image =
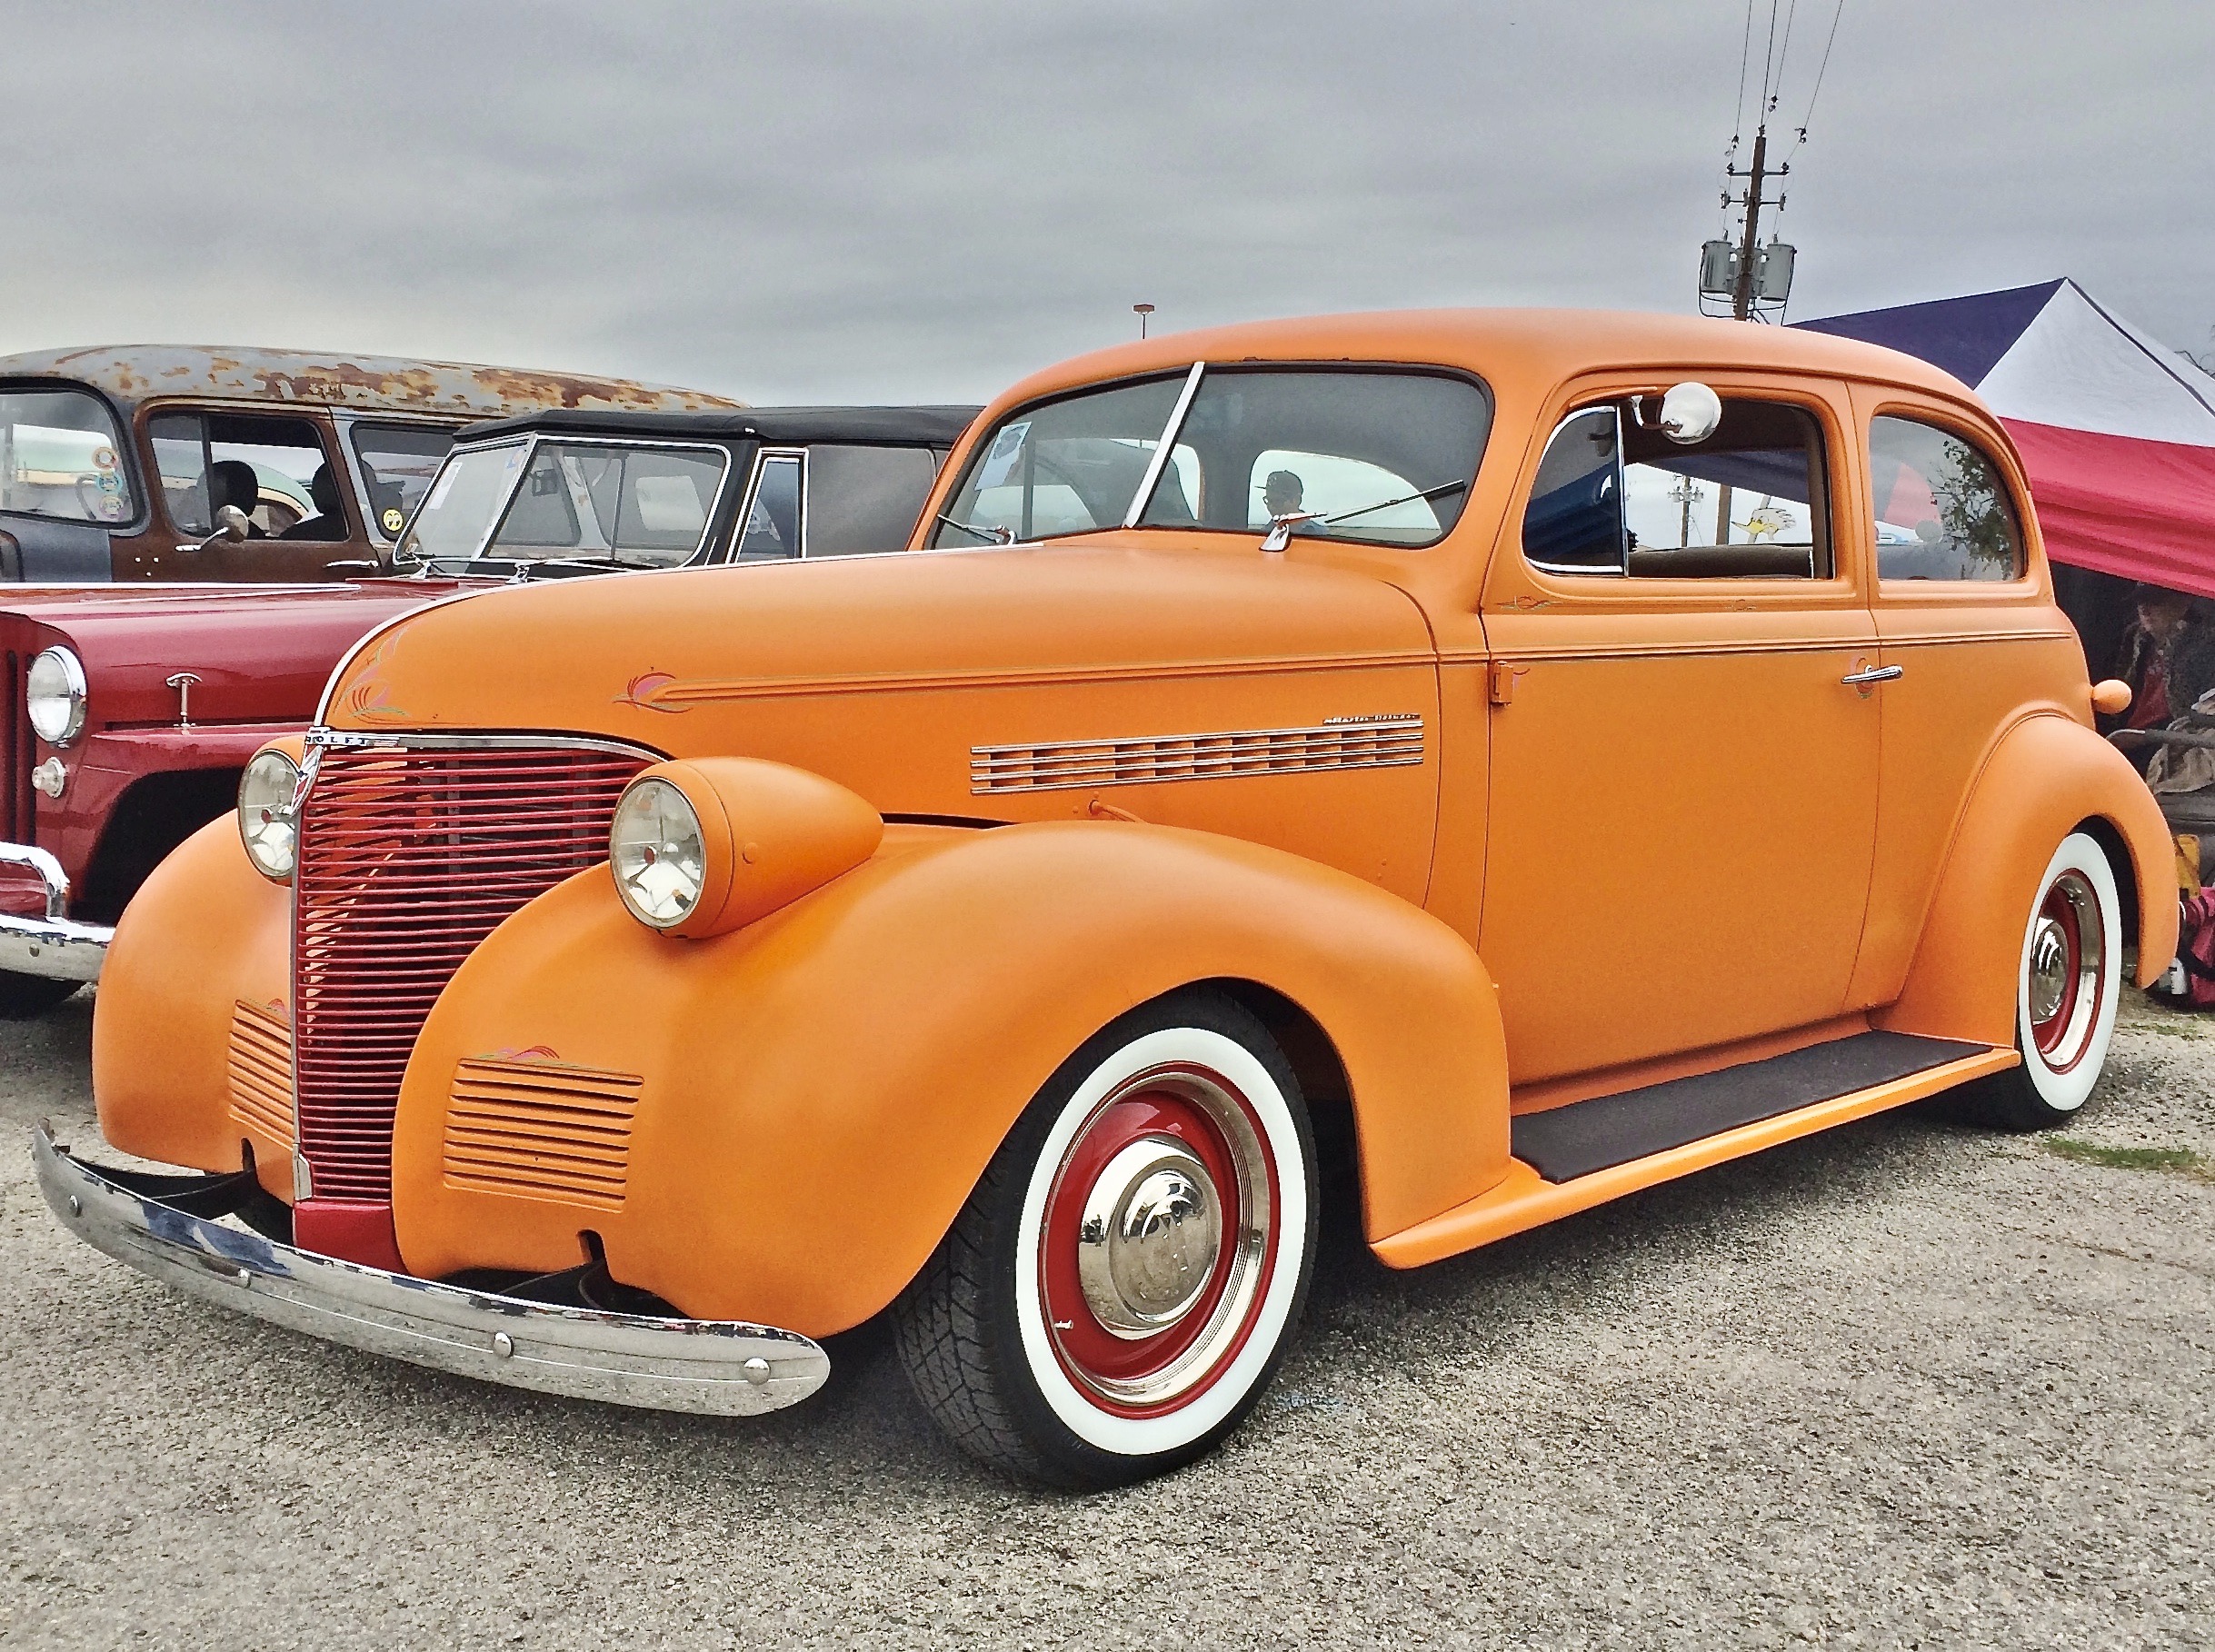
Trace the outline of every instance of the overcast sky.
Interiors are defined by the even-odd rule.
[[[1563,4],[892,3],[664,5],[640,4],[0,4],[0,350],[139,340],[293,345],[622,373],[771,401],[983,399],[1024,371],[1134,333],[1133,302],[1155,303],[1157,330],[1287,313],[1436,304],[1539,304],[1690,310],[1699,242],[1722,229],[1717,190],[1739,83],[1744,0]],[[1811,316],[2069,275],[2172,345],[2207,352],[2215,318],[2215,4],[2198,0],[1849,0],[1780,227],[1801,250],[1792,314]],[[1781,0],[1792,25],[1772,135],[1801,123],[1836,0]],[[1758,89],[1771,8],[1756,5],[1751,78]]]

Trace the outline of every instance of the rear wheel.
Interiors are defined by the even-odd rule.
[[[945,1239],[896,1308],[899,1346],[912,1385],[935,1420],[963,1448],[1003,1469],[1061,1486],[1089,1489],[1132,1481],[1199,1458],[1233,1428],[1264,1390],[1300,1314],[1312,1269],[1316,1226],[1314,1152],[1309,1122],[1293,1073],[1264,1028],[1237,1002],[1214,991],[1185,990],[1131,1013],[1090,1041],[1039,1092],[990,1163]]]
[[[84,983],[75,980],[58,980],[8,971],[0,971],[0,1020],[25,1020],[35,1018],[75,994]]]
[[[2121,959],[2120,901],[2112,869],[2100,845],[2086,833],[2073,832],[2060,844],[2047,868],[2027,927],[2018,970],[2018,1047],[2022,1065],[1986,1081],[1981,1095],[1984,1111],[1997,1123],[2017,1130],[2051,1128],[2075,1116],[2091,1092],[2103,1069],[2118,1007]]]

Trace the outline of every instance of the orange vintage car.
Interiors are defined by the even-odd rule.
[[[1806,1133],[1969,1083],[2004,1126],[2067,1120],[2100,1076],[2132,943],[2142,985],[2174,950],[2172,857],[2154,801],[2091,722],[2121,690],[2093,686],[2050,586],[2016,453],[1971,392],[1920,362],[1853,342],[1729,323],[1588,313],[1452,312],[1311,319],[1153,339],[1050,369],[988,408],[944,470],[911,553],[499,591],[424,607],[372,634],[335,672],[312,731],[254,761],[237,814],[191,839],[146,883],[115,933],[95,1020],[95,1090],[110,1143],[206,1176],[134,1177],[35,1143],[49,1201],[92,1244],[198,1294],[339,1341],[506,1383],[683,1411],[758,1412],[804,1398],[828,1370],[820,1340],[890,1309],[915,1391],[956,1441],[1006,1469],[1073,1487],[1132,1480],[1203,1453],[1256,1402],[1300,1319],[1325,1189],[1344,1186],[1376,1255],[1411,1268]]]

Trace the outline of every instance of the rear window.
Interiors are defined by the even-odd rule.
[[[452,431],[421,426],[355,423],[352,437],[356,457],[371,494],[369,519],[373,532],[386,539],[395,538],[424,497],[454,439]]]
[[[71,389],[0,390],[0,509],[67,521],[115,524],[130,521],[137,513],[115,423],[105,403],[88,393]]]
[[[2013,580],[2022,569],[2022,540],[2014,505],[1999,465],[1971,441],[1941,428],[1902,417],[1881,415],[1871,422],[1870,463],[1880,578],[1888,581],[1980,582]]]

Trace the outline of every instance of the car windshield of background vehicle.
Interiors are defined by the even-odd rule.
[[[398,562],[441,565],[447,572],[474,557],[484,543],[520,477],[530,448],[521,441],[493,447],[458,449],[448,454],[394,553]]]
[[[1467,378],[1392,369],[1285,369],[1207,368],[1182,418],[1146,429],[1156,409],[1173,413],[1184,382],[1168,379],[1099,392],[1020,413],[988,437],[932,543],[981,542],[1008,528],[1024,541],[1121,525],[1164,441],[1172,446],[1136,525],[1264,534],[1276,516],[1298,516],[1294,535],[1412,548],[1435,543],[1458,520],[1488,433],[1491,405],[1483,391]]]
[[[356,423],[351,433],[354,452],[371,494],[369,519],[372,531],[384,539],[394,539],[426,493],[454,440],[451,431],[415,426]]]
[[[1870,462],[1880,579],[1886,581],[1986,582],[2012,580],[2021,570],[2021,535],[2004,479],[1996,463],[1971,443],[1942,429],[1905,418],[1881,415],[1871,421]]]
[[[105,404],[89,393],[69,390],[0,390],[0,510],[78,522],[120,524],[136,513],[115,426]]]
[[[514,561],[584,561],[635,569],[681,566],[700,550],[722,483],[728,456],[720,449],[672,450],[542,441],[537,446],[497,532],[484,555]]]
[[[234,504],[249,518],[249,537],[336,541],[348,536],[337,481],[313,422],[296,417],[172,411],[155,414],[147,422],[165,508],[174,527],[186,534],[205,535],[215,529],[214,511]]]

